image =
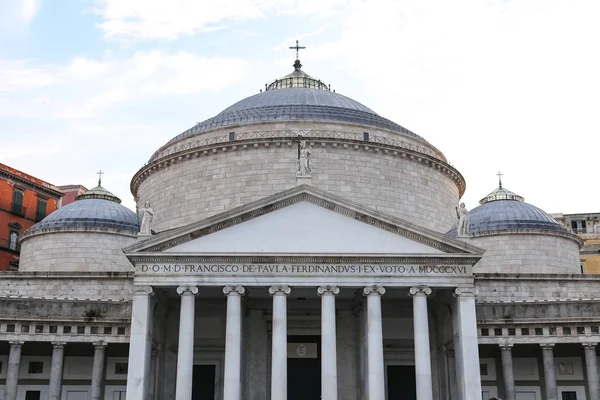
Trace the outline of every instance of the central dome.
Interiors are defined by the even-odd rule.
[[[300,61],[296,60],[294,72],[274,81],[269,85],[265,85],[265,91],[241,100],[227,108],[215,116],[197,124],[193,127],[176,136],[154,154],[151,160],[164,148],[181,139],[215,129],[245,124],[267,122],[310,120],[317,121],[351,123],[389,130],[400,133],[427,143],[424,139],[405,128],[379,115],[359,102],[330,90],[330,86],[321,81],[314,78],[302,71]]]
[[[364,105],[345,96],[323,89],[297,87],[292,87],[262,92],[244,99],[227,108],[217,115],[198,124],[172,139],[170,143],[188,136],[208,131],[212,129],[251,123],[280,121],[311,120],[353,123],[391,130],[423,140],[422,138],[405,128],[387,119],[380,116]]]

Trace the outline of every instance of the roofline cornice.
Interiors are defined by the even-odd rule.
[[[283,137],[267,137],[252,139],[223,142],[194,147],[190,145],[190,147],[161,158],[145,165],[132,178],[130,188],[134,198],[137,198],[137,192],[142,182],[155,172],[176,163],[184,162],[192,158],[208,156],[227,151],[245,151],[261,146],[268,147],[272,145],[279,146],[292,146],[293,142],[291,137]],[[320,137],[310,136],[311,131],[307,131],[307,135],[302,137],[313,144],[319,143],[323,146],[330,145],[334,147],[340,146],[347,147],[351,146],[357,150],[380,152],[408,159],[431,167],[449,176],[455,183],[459,191],[459,199],[463,195],[466,189],[466,182],[464,178],[456,168],[432,155],[423,153],[419,147],[405,143],[407,147],[402,147],[397,143],[393,144],[335,137]],[[340,135],[342,132],[331,132]]]
[[[57,200],[61,198],[64,194],[60,191],[49,188],[17,175],[3,169],[0,169],[0,176],[2,176],[15,181],[22,185],[26,186],[36,191],[41,192],[53,197]]]
[[[470,237],[472,238],[503,235],[541,235],[562,237],[568,239],[575,241],[580,247],[584,245],[584,240],[572,233],[567,231],[558,231],[543,229],[527,228],[520,228],[518,229],[508,229],[489,231],[483,231],[474,233],[470,233]]]
[[[26,231],[19,239],[19,243],[22,243],[28,239],[42,235],[62,233],[93,233],[110,234],[117,235],[134,238],[137,238],[137,233],[128,232],[112,228],[86,227],[76,227],[70,226],[72,227],[48,228],[42,229],[31,232]]]

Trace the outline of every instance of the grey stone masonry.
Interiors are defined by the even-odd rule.
[[[475,284],[478,290],[477,302],[504,302],[563,301],[585,299],[600,299],[600,275],[570,274],[506,274],[502,273],[494,274],[479,274],[475,275]]]
[[[152,169],[139,185],[137,192],[141,202],[150,201],[155,212],[154,229],[160,231],[179,227],[211,216],[232,208],[258,200],[296,185],[296,151],[291,141],[276,143],[256,143],[234,149],[212,149],[205,154],[200,150],[197,156],[185,157]],[[392,148],[379,148],[375,144],[329,143],[310,142],[313,146],[312,155],[312,185],[318,188],[374,209],[439,232],[446,232],[456,221],[455,207],[458,203],[460,191],[457,179],[449,174],[449,169],[420,156],[401,154]]]
[[[108,233],[76,231],[78,232],[69,232],[47,233],[29,236],[22,243],[19,270],[23,272],[38,271],[47,271],[114,272],[124,272],[133,271],[133,268],[121,251],[122,248],[135,242],[136,238],[130,236]]]
[[[133,285],[133,273],[94,273],[42,272],[34,273],[12,272],[4,272],[0,277],[0,292],[2,297],[9,298],[50,299],[88,300],[131,300],[131,289]]]
[[[472,237],[468,243],[486,250],[483,257],[474,267],[474,273],[491,273],[495,272],[519,274],[524,273],[552,274],[561,273],[580,273],[579,243],[569,237],[553,233],[516,233],[511,233]]]

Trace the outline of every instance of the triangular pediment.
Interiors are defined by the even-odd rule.
[[[175,254],[324,254],[428,255],[433,256],[454,253],[477,255],[484,254],[482,250],[463,242],[370,209],[309,186],[302,185],[172,231],[161,233],[124,249],[125,254],[157,252]]]
[[[441,254],[443,251],[419,242],[357,220],[307,201],[302,201],[257,217],[251,220],[231,226],[216,232],[175,246],[166,250],[166,252],[203,253],[209,252],[226,253],[318,253],[325,254],[344,253],[431,254]]]

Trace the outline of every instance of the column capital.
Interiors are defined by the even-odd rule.
[[[582,343],[582,345],[584,348],[588,348],[595,349],[598,343],[596,342],[586,342]]]
[[[291,292],[291,288],[287,285],[274,285],[269,288],[269,293],[272,295],[289,295]]]
[[[511,351],[514,344],[512,343],[500,343],[499,346],[502,352],[503,351]]]
[[[64,347],[66,344],[66,342],[62,341],[52,341],[51,343],[54,348],[64,348]]]
[[[548,349],[552,350],[555,345],[555,343],[541,343],[539,344],[543,351]]]
[[[182,296],[186,295],[190,295],[194,296],[198,294],[199,290],[198,287],[194,286],[178,286],[176,290],[179,295]]]
[[[374,285],[370,286],[366,286],[363,290],[363,294],[366,296],[375,295],[382,296],[386,291],[384,287],[380,285]]]
[[[239,285],[234,285],[236,286],[230,285],[228,285],[223,288],[223,293],[226,295],[237,295],[241,296],[245,294],[245,289],[243,286]]]
[[[95,349],[102,349],[106,348],[107,344],[106,342],[100,341],[98,342],[94,342],[93,344]]]
[[[327,295],[337,295],[340,291],[339,287],[337,286],[331,286],[327,285],[325,286],[321,286],[317,288],[317,292],[320,296]]]
[[[478,289],[474,287],[460,287],[456,288],[453,294],[454,297],[475,297],[478,293]]]
[[[134,295],[152,295],[153,293],[153,288],[150,286],[133,286],[130,290],[130,292]]]
[[[9,344],[11,348],[15,347],[21,347],[24,343],[24,341],[16,340],[14,341],[9,341]]]
[[[414,286],[410,288],[409,293],[410,296],[418,296],[422,295],[427,296],[431,294],[432,293],[432,289],[430,287],[426,286]]]

